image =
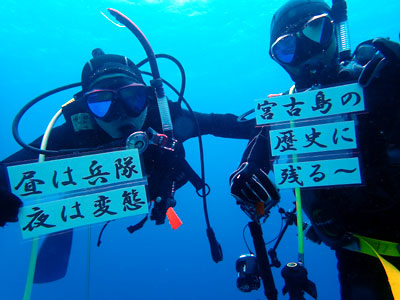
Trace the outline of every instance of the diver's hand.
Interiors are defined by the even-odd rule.
[[[261,202],[265,208],[269,208],[276,204],[281,199],[278,191],[274,184],[271,181],[268,176],[266,168],[259,167],[252,163],[243,162],[236,171],[231,174],[230,179],[231,193],[235,198],[243,211],[252,219],[256,219],[260,212],[257,212],[257,207]]]
[[[0,189],[0,227],[2,227],[8,222],[17,222],[18,220],[18,215],[20,207],[22,207],[22,202],[17,196],[6,190]]]
[[[364,87],[369,86],[375,79],[392,80],[398,80],[400,72],[400,44],[391,40],[383,38],[376,38],[372,43],[376,50],[379,51],[365,66],[358,80],[360,84]]]
[[[155,221],[157,226],[165,223],[166,214],[168,209],[168,208],[173,207],[176,205],[176,201],[174,198],[170,197],[157,197],[155,201],[154,202],[154,206],[151,212],[150,219]]]

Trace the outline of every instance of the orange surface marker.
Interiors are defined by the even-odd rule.
[[[172,228],[175,229],[179,228],[182,224],[182,222],[172,207],[171,207],[167,210],[166,214],[169,222]]]

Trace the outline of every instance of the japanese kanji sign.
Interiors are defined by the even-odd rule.
[[[283,129],[284,130],[270,130],[270,138],[271,152],[273,156],[278,156],[286,154],[296,154],[317,152],[338,150],[353,149],[357,148],[354,120],[353,121],[340,122],[299,127]]]
[[[24,202],[24,206],[20,212],[19,218],[24,239],[71,228],[139,214],[147,213],[148,209],[146,191],[145,187],[147,183],[142,171],[138,149],[125,150],[49,161],[41,163],[35,163],[11,166],[7,168],[12,192],[20,197]]]
[[[361,176],[358,158],[348,153],[338,159],[332,159],[333,151],[357,149],[356,130],[355,121],[343,121],[343,117],[335,116],[341,121],[333,122],[333,115],[346,114],[365,110],[363,90],[359,83],[351,84],[293,94],[279,96],[262,100],[256,100],[256,115],[257,125],[271,125],[275,123],[289,122],[285,128],[269,131],[269,137],[271,154],[277,158],[283,158],[294,163],[274,163],[275,184],[280,188],[297,188],[340,185],[361,183]],[[305,156],[310,153],[319,155],[318,159]],[[308,119],[308,123],[313,125],[302,125],[304,119]],[[298,156],[302,156],[301,162],[297,162]]]
[[[279,122],[292,121],[310,118],[314,118],[330,116],[340,114],[355,112],[364,110],[363,91],[362,87],[358,83],[333,87],[320,90],[315,90],[265,99],[257,100],[255,110],[257,125],[265,125]]]
[[[148,213],[148,209],[146,193],[144,184],[137,186],[108,191],[101,193],[64,199],[61,201],[53,201],[26,206],[22,210],[19,217],[22,231],[23,239],[30,238],[59,231],[77,227],[135,215]]]
[[[25,164],[7,167],[12,191],[23,200],[63,193],[75,193],[84,189],[97,188],[124,182],[137,180],[143,178],[140,162],[139,155],[136,149],[128,150],[62,159],[38,163]]]
[[[300,163],[280,164],[274,165],[274,170],[277,186],[280,188],[288,188],[326,186],[353,184],[361,184],[361,179],[358,158],[348,158],[344,159],[335,159],[319,161],[309,161]]]

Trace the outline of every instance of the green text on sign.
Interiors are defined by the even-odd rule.
[[[290,188],[297,188],[340,185],[361,184],[361,178],[358,158],[346,158],[342,159],[338,159],[315,161],[310,161],[297,163],[279,164],[274,164],[275,183],[279,189]]]
[[[285,122],[311,118],[317,118],[340,114],[355,112],[364,110],[364,102],[363,89],[358,83],[350,84],[323,89],[304,92],[257,100],[255,110],[257,125],[265,125],[280,122]]]

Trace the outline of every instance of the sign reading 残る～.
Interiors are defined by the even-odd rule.
[[[342,185],[351,184],[361,184],[361,178],[358,158],[354,157],[352,158],[334,159],[319,161],[310,161],[298,163],[278,164],[274,165],[275,183],[278,188],[295,188]]]

